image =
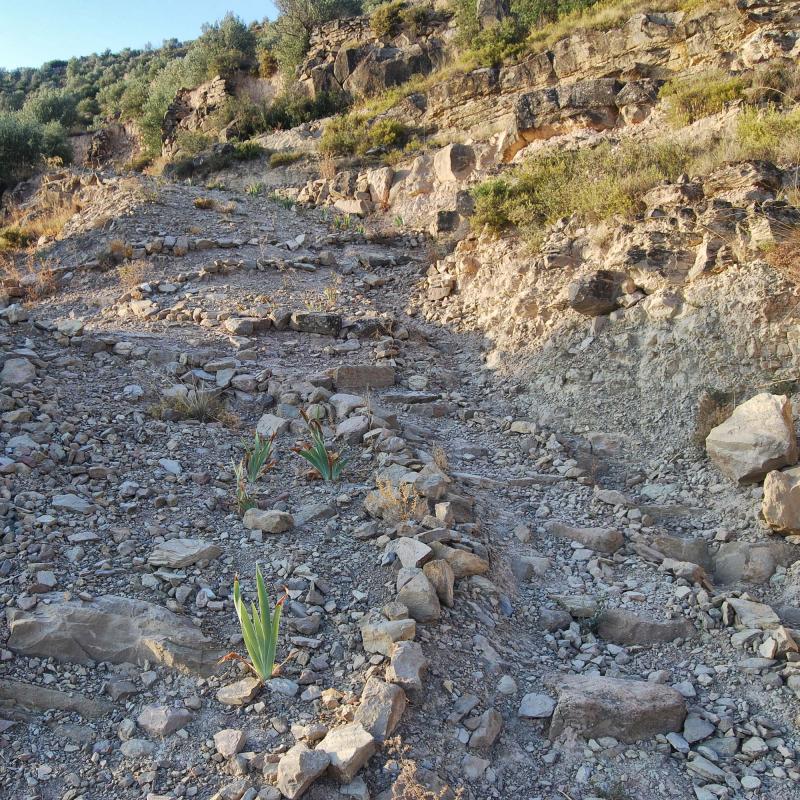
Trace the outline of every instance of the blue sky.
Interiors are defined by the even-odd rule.
[[[115,51],[128,47],[139,49],[149,42],[158,47],[164,39],[175,38],[184,41],[199,35],[202,23],[220,20],[229,9],[247,22],[275,17],[275,6],[268,0],[141,0],[0,0],[0,68],[37,67],[46,61],[90,54],[108,49]]]

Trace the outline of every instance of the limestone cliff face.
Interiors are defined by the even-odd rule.
[[[193,89],[180,89],[166,112],[162,128],[162,155],[169,157],[176,155],[179,149],[178,135],[181,131],[196,132],[205,132],[211,129],[211,115],[220,110],[230,95],[227,81],[219,76]]]
[[[389,36],[377,36],[372,29],[367,16],[335,20],[317,29],[312,36],[310,50],[299,70],[299,80],[309,94],[324,92],[345,92],[355,97],[377,94],[386,89],[403,83],[415,75],[425,75],[443,63],[446,53],[447,43],[454,33],[449,15],[431,14],[427,20],[414,27],[399,25]]]

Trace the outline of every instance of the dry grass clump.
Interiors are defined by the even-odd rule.
[[[27,257],[24,270],[20,266],[19,261],[10,255],[0,254],[0,285],[20,287],[24,288],[24,297],[26,301],[36,301],[53,295],[59,290],[59,283],[56,271],[46,262],[36,261],[32,254]]]
[[[733,412],[735,405],[734,399],[730,393],[718,390],[704,390],[699,399],[695,419],[695,426],[692,439],[697,446],[704,447],[706,439],[711,430],[726,421]]]
[[[240,419],[226,408],[216,392],[199,389],[189,389],[186,394],[177,396],[169,395],[162,396],[158,402],[150,406],[148,412],[153,418],[168,421],[195,420],[202,423],[217,422],[227,427],[238,428]]]
[[[678,128],[692,123],[697,120],[724,110],[728,102],[743,99],[748,82],[743,76],[734,76],[718,71],[709,71],[692,76],[674,78],[666,82],[660,90],[659,97],[666,103],[668,119]]]
[[[444,448],[441,445],[437,444],[433,447],[432,456],[434,463],[442,472],[447,473],[449,470],[449,462]]]
[[[129,290],[145,282],[147,272],[150,266],[148,262],[142,259],[138,259],[123,264],[117,268],[117,275],[120,286],[125,289]]]
[[[212,198],[205,196],[194,198],[193,204],[195,208],[202,210],[209,210],[214,208],[215,204],[214,200]]]
[[[765,260],[789,282],[794,285],[800,285],[800,228],[792,231],[784,240],[768,250],[765,255]]]
[[[71,201],[65,204],[54,201],[46,201],[38,207],[34,213],[17,210],[12,210],[8,215],[8,224],[0,229],[0,251],[9,250],[19,250],[33,245],[43,236],[49,239],[57,237],[61,232],[66,224],[79,209],[79,206]]]
[[[429,513],[428,505],[424,498],[419,496],[412,485],[406,483],[396,486],[388,479],[378,479],[377,484],[377,490],[380,497],[380,503],[383,510],[383,520],[397,522],[404,522],[412,520],[420,520]]]

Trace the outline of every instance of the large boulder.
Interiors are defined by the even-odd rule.
[[[436,177],[439,182],[444,183],[460,182],[468,178],[474,170],[476,161],[473,148],[468,145],[457,143],[452,143],[442,148],[435,154],[433,164]]]
[[[769,526],[777,532],[785,534],[800,534],[800,466],[782,471],[775,470],[768,473],[764,481],[762,507],[762,515]]]
[[[726,476],[740,483],[758,482],[771,471],[796,464],[798,460],[798,450],[791,403],[786,396],[761,393],[738,406],[726,421],[711,430],[706,440],[706,449],[710,458]]]
[[[685,702],[680,693],[671,687],[646,681],[628,680],[596,676],[569,676],[560,681],[558,702],[554,712],[549,735],[553,740],[569,729],[586,738],[609,736],[630,743],[662,733],[681,731],[687,712]]]
[[[157,664],[203,675],[212,673],[223,652],[214,647],[214,643],[186,618],[178,616],[165,608],[148,602],[106,594],[90,602],[60,600],[57,596],[48,604],[40,603],[34,610],[8,609],[6,613],[10,632],[8,647],[23,654],[79,663],[107,661],[112,663]]]

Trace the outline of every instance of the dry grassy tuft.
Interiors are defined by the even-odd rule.
[[[214,208],[215,203],[213,199],[204,195],[203,197],[198,197],[194,199],[193,204],[195,208],[203,210],[209,210]]]
[[[380,495],[384,521],[403,522],[413,520],[420,520],[429,513],[428,505],[425,499],[416,494],[414,487],[409,484],[403,484],[398,487],[394,486],[390,480],[382,479],[377,482],[377,490]]]
[[[337,166],[335,158],[331,156],[325,156],[320,161],[319,168],[320,178],[331,180],[337,175]]]
[[[209,391],[190,389],[184,397],[172,397],[162,396],[158,402],[154,404],[148,409],[148,413],[154,418],[167,421],[196,420],[203,423],[218,422],[226,427],[238,428],[240,423],[238,416],[227,409],[217,394]]]
[[[432,457],[435,464],[442,472],[447,473],[449,470],[449,462],[445,451],[442,446],[437,444],[433,448],[432,453]]]
[[[117,274],[119,283],[122,288],[129,290],[146,281],[146,275],[150,265],[147,261],[140,259],[123,264],[117,268]]]
[[[795,229],[786,239],[773,247],[765,255],[765,260],[788,281],[795,285],[800,285],[800,229]]]

